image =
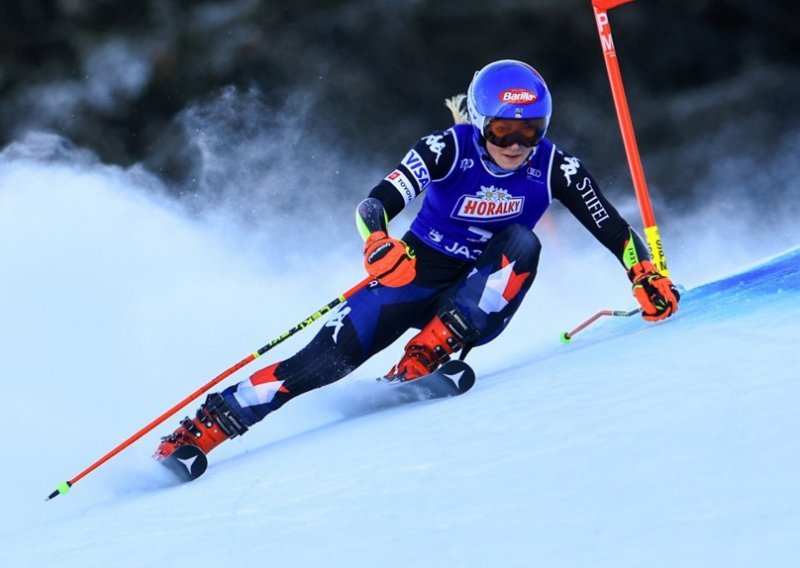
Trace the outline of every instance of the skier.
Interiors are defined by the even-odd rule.
[[[541,245],[532,229],[555,197],[624,265],[645,319],[653,322],[669,317],[678,310],[679,296],[670,279],[657,272],[641,239],[606,198],[584,165],[545,137],[551,116],[551,95],[541,75],[532,66],[514,59],[493,62],[475,73],[466,93],[446,101],[457,122],[453,127],[424,136],[356,208],[356,223],[364,240],[364,267],[378,282],[354,294],[306,347],[290,358],[271,365],[219,393],[210,394],[193,419],[185,418],[174,433],[162,439],[155,456],[162,460],[184,444],[194,444],[206,453],[228,438],[236,437],[296,396],[339,380],[412,328],[422,330],[405,345],[405,353],[387,375],[390,380],[411,381],[435,370],[455,352],[486,344],[502,333],[535,279]],[[424,201],[408,232],[400,239],[389,235],[388,223],[424,191]]]

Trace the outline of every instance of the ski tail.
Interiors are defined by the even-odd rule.
[[[473,387],[476,381],[476,375],[472,368],[462,360],[450,360],[432,373],[410,381],[394,380],[384,376],[380,380],[386,382],[391,388],[417,395],[421,399],[432,399],[456,396],[466,393]]]
[[[186,482],[194,480],[201,476],[207,470],[208,462],[205,452],[204,454],[200,448],[192,444],[186,444],[180,446],[173,452],[167,456],[158,458],[158,461],[168,469],[181,481]]]

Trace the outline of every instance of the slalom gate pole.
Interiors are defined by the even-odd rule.
[[[345,301],[357,292],[365,288],[373,282],[374,278],[370,276],[365,279],[289,330],[218,375],[209,382],[176,404],[168,410],[125,440],[102,457],[68,481],[62,483],[45,499],[48,501],[66,492],[81,479],[144,436],[201,395],[234,373],[298,332],[304,329]]]
[[[641,312],[641,308],[637,308],[629,311],[619,310],[601,310],[586,320],[570,331],[562,333],[561,340],[563,343],[567,343],[571,342],[573,336],[589,326],[603,316],[622,317],[629,317],[637,314]]]
[[[645,235],[655,268],[665,276],[670,276],[667,263],[649,195],[633,126],[623,85],[607,11],[620,5],[628,3],[635,0],[592,0],[596,23],[612,91],[614,102],[635,191],[642,217]]]

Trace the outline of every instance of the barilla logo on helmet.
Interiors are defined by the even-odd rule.
[[[527,89],[519,88],[505,90],[498,95],[498,100],[505,103],[512,103],[520,105],[524,105],[531,104],[537,101],[538,97],[535,93]]]

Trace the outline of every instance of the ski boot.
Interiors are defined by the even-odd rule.
[[[166,465],[180,476],[189,479],[194,479],[203,473],[207,464],[205,455],[225,440],[244,434],[248,429],[233,412],[219,393],[212,393],[197,411],[195,418],[185,417],[175,432],[163,438],[153,457]]]
[[[405,347],[405,353],[401,360],[391,369],[387,376],[388,380],[412,381],[433,372],[450,359],[450,355],[461,349],[467,344],[477,338],[479,333],[463,316],[452,303],[448,308],[443,310],[426,325]]]

